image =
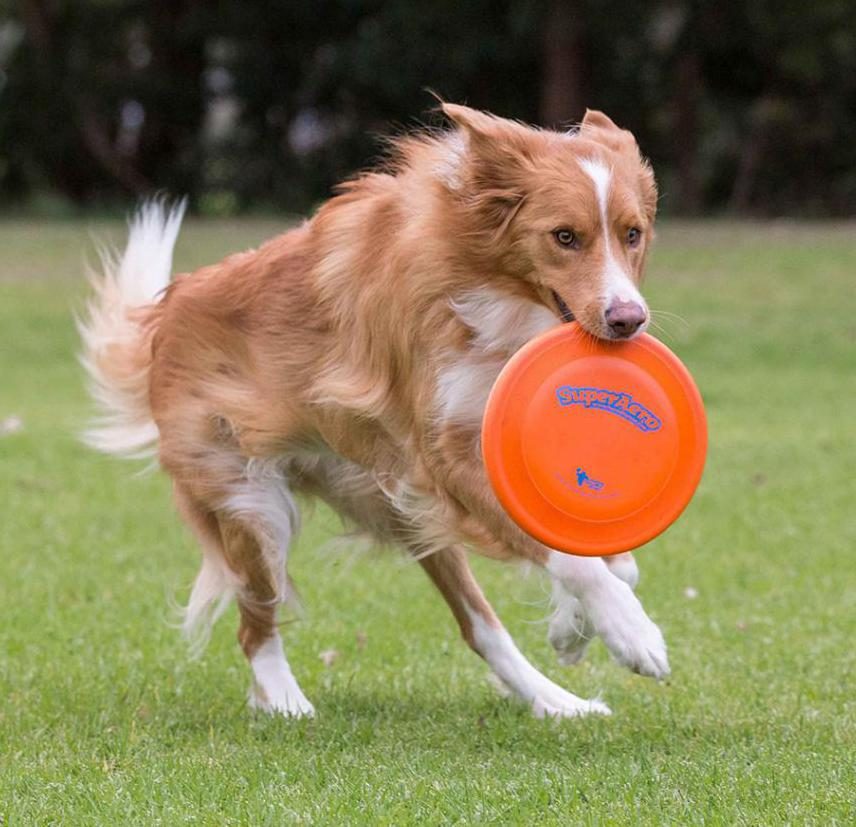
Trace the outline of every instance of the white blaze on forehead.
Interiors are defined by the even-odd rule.
[[[606,167],[603,163],[589,159],[586,159],[579,162],[582,169],[593,181],[601,215],[602,222],[606,227],[607,207],[612,174],[610,169]]]
[[[635,302],[647,309],[646,303],[628,274],[614,257],[610,241],[610,223],[608,215],[608,202],[612,179],[612,170],[601,162],[591,159],[584,159],[579,162],[580,166],[593,182],[599,208],[604,237],[605,251],[604,281],[605,309],[614,301]]]

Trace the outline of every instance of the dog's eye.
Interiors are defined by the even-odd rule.
[[[642,232],[638,228],[634,227],[627,230],[627,242],[630,247],[634,247],[638,246],[642,238]]]
[[[553,235],[556,240],[561,246],[575,249],[579,247],[579,243],[577,237],[573,231],[565,228],[561,228],[553,231]]]

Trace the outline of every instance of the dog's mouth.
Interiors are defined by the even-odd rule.
[[[568,306],[555,290],[551,290],[552,295],[559,311],[563,322],[566,323],[574,321],[574,315]]]

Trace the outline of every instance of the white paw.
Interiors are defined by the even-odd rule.
[[[595,635],[595,630],[585,614],[579,601],[565,593],[558,604],[550,622],[548,632],[548,641],[557,653],[557,658],[562,665],[569,666],[573,665],[580,661],[583,656],[588,645]]]
[[[249,704],[250,708],[262,711],[271,715],[279,715],[289,718],[310,718],[315,716],[315,708],[303,694],[296,684],[288,690],[283,687],[272,693],[272,697],[257,685],[252,686],[249,697]]]
[[[533,714],[536,718],[575,718],[595,714],[607,716],[611,714],[611,710],[606,705],[599,701],[582,699],[554,685],[551,689],[536,696],[533,700],[531,706]]]
[[[611,578],[582,596],[584,610],[595,630],[617,661],[637,673],[659,679],[669,675],[669,667],[665,642],[659,629],[650,619],[629,586],[616,578]]]

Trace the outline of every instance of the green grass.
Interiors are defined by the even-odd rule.
[[[24,429],[0,439],[0,824],[638,824],[852,824],[856,799],[856,702],[854,698],[856,611],[854,446],[856,442],[856,319],[854,226],[691,224],[665,226],[650,268],[648,294],[654,307],[679,313],[688,323],[664,320],[665,339],[690,366],[707,400],[711,448],[705,478],[691,507],[670,531],[640,552],[642,599],[669,641],[673,676],[662,685],[628,674],[610,661],[599,642],[578,668],[559,668],[545,640],[546,588],[538,574],[521,579],[518,568],[477,560],[477,574],[524,652],[551,677],[581,695],[600,694],[616,712],[612,718],[545,723],[493,693],[483,665],[460,643],[450,614],[418,568],[388,554],[354,554],[331,543],[337,523],[323,508],[314,513],[291,560],[307,613],[284,630],[290,659],[319,716],[314,721],[291,723],[252,715],[244,707],[248,675],[234,639],[234,609],[221,621],[202,660],[191,662],[173,625],[170,602],[185,599],[198,556],[172,510],[163,476],[134,476],[134,466],[94,455],[74,440],[87,415],[70,312],[84,296],[80,273],[87,228],[79,223],[0,223],[0,418],[19,415]],[[277,222],[190,223],[179,243],[178,266],[189,267],[255,243],[273,232]],[[95,230],[119,238],[120,224],[104,224]],[[333,649],[340,655],[327,667],[318,654]]]

